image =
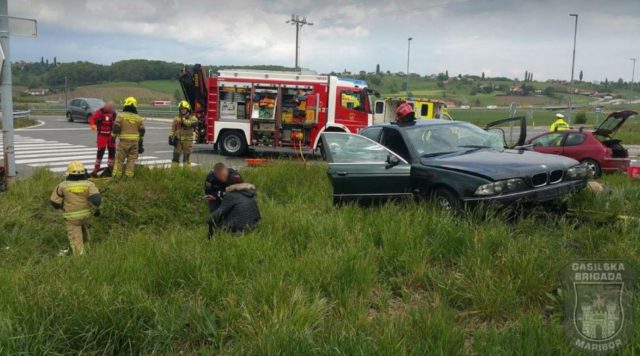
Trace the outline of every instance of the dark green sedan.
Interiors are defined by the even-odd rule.
[[[501,135],[481,129],[471,123],[439,120],[420,121],[407,125],[387,124],[367,127],[358,134],[340,133],[322,133],[322,146],[329,164],[329,175],[334,189],[334,202],[354,201],[363,202],[402,198],[434,198],[443,208],[457,210],[466,205],[479,202],[496,202],[503,205],[518,202],[553,202],[586,186],[587,169],[574,160],[566,157],[543,154],[519,148],[509,149]]]

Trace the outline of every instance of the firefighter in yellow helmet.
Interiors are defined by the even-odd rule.
[[[172,162],[172,167],[177,167],[180,162],[180,154],[183,158],[183,165],[186,169],[191,167],[190,156],[193,150],[193,134],[198,122],[197,117],[191,113],[191,105],[186,101],[184,100],[180,102],[178,107],[179,113],[174,119],[169,132],[169,144],[175,147],[174,148]]]
[[[67,168],[67,175],[66,180],[56,186],[50,197],[50,201],[55,209],[61,209],[66,223],[66,229],[72,250],[74,255],[80,255],[84,254],[84,241],[88,239],[88,225],[91,217],[100,215],[101,196],[97,188],[94,183],[88,180],[88,174],[82,162],[78,161],[72,161]]]
[[[118,114],[112,128],[112,136],[119,139],[116,150],[116,155],[113,176],[118,177],[122,175],[122,169],[126,160],[125,175],[128,177],[134,177],[135,164],[139,154],[144,152],[143,143],[143,139],[145,132],[144,121],[142,117],[137,114],[137,100],[133,97],[129,97],[124,100],[122,112]]]
[[[564,115],[560,113],[556,113],[556,121],[552,123],[548,130],[551,132],[568,130],[570,127],[568,123],[564,120]]]

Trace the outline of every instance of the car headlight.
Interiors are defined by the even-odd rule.
[[[494,195],[522,190],[526,188],[526,184],[523,179],[519,178],[512,178],[514,179],[503,180],[481,185],[475,190],[475,195],[480,196],[487,196]]]
[[[589,173],[589,171],[586,165],[580,164],[567,169],[566,174],[566,178],[569,179],[580,179],[587,178]]]

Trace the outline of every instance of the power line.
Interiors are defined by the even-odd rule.
[[[306,16],[302,17],[292,14],[290,20],[285,22],[295,26],[296,26],[296,32],[295,55],[295,66],[296,70],[300,70],[299,63],[299,54],[300,50],[299,41],[299,33],[301,28],[306,25],[311,26],[315,25],[311,22],[307,22]]]

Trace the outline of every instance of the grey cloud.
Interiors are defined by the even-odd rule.
[[[190,0],[125,0],[22,0],[9,3],[12,15],[38,18],[44,27],[61,33],[60,43],[25,44],[18,42],[17,52],[31,53],[37,49],[54,53],[38,53],[35,58],[45,55],[53,56],[60,47],[84,48],[82,41],[89,41],[92,35],[115,39],[107,42],[114,47],[101,61],[108,62],[127,57],[127,53],[169,60],[210,63],[260,63],[293,64],[294,29],[285,23],[292,13],[305,15],[316,24],[302,30],[302,65],[319,70],[372,70],[378,62],[384,70],[403,71],[406,61],[406,38],[412,36],[412,71],[424,74],[447,70],[451,73],[478,73],[484,70],[495,75],[521,76],[525,69],[533,71],[538,78],[552,77],[569,78],[573,25],[569,12],[580,12],[576,68],[584,70],[586,79],[615,79],[630,76],[630,57],[640,55],[640,0],[605,1],[597,0],[409,0],[405,1],[359,0],[346,2],[337,0],[240,0],[232,1]],[[98,49],[75,52],[75,59],[96,58]],[[148,50],[141,50],[137,44],[143,44]]]

